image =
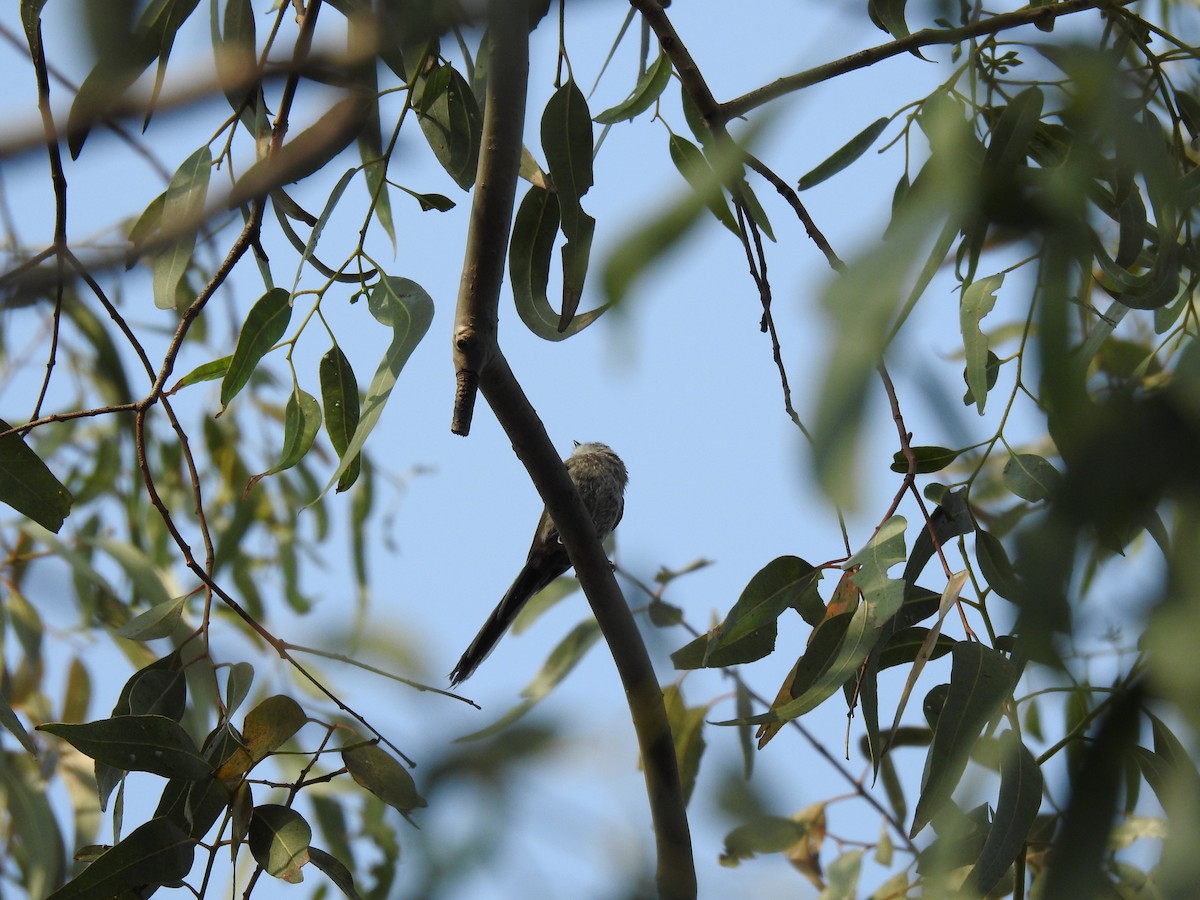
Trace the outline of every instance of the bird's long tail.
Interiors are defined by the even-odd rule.
[[[548,585],[557,575],[538,566],[531,560],[523,568],[500,602],[492,612],[451,673],[450,680],[452,687],[466,680],[491,652],[529,599]]]

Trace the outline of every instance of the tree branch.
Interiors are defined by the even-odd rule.
[[[1059,17],[1089,10],[1130,5],[1136,0],[1065,0],[1054,4],[1020,9],[1013,12],[995,15],[961,27],[945,29],[923,29],[896,40],[851,54],[842,58],[778,80],[719,105],[717,120],[727,122],[771,101],[785,95],[926,46],[957,44],[968,39],[1028,25],[1052,21]],[[634,3],[640,8],[644,0]]]

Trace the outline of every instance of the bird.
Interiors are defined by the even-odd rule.
[[[547,511],[543,508],[525,564],[450,674],[450,682],[453,687],[467,679],[490,653],[528,600],[568,570],[571,562],[557,530]],[[628,481],[627,469],[615,452],[602,442],[577,443],[572,454],[563,462],[590,516],[598,536],[602,541],[613,531],[622,518],[624,507],[624,491]]]

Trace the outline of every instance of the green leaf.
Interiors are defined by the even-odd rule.
[[[248,843],[255,860],[268,874],[290,883],[300,883],[303,879],[302,868],[309,860],[309,846],[312,835],[311,828],[303,817],[293,809],[284,806],[267,804],[255,807],[248,830]]]
[[[864,598],[854,612],[834,657],[809,687],[789,702],[774,711],[778,721],[793,719],[813,709],[838,690],[859,668],[878,641],[884,627],[900,608],[904,599],[904,581],[887,577],[887,569],[905,559],[904,531],[907,523],[903,517],[893,516],[882,525],[866,546],[843,564],[845,570],[861,567],[853,578]]]
[[[605,125],[631,119],[648,109],[659,97],[669,82],[672,69],[669,57],[661,49],[658,58],[639,78],[630,96],[623,102],[603,111],[593,118],[596,123]]]
[[[7,749],[0,758],[0,791],[3,795],[6,821],[6,869],[12,873],[5,880],[19,887],[21,897],[45,897],[69,875],[67,864],[69,855],[47,791],[45,773],[39,770],[38,754],[43,752],[36,747],[27,754]],[[89,793],[86,802],[95,804],[94,794]],[[75,803],[83,799],[72,792]]]
[[[191,870],[196,842],[171,821],[165,818],[154,818],[138,827],[120,842],[105,851],[75,878],[49,896],[48,900],[94,900],[98,898],[123,897],[143,886],[175,885],[182,881]]]
[[[951,465],[957,458],[961,451],[937,446],[916,446],[911,448],[916,461],[914,474],[927,474],[939,471]],[[903,474],[907,474],[909,465],[908,461],[902,451],[897,451],[893,456],[892,471]]]
[[[221,384],[220,401],[223,409],[245,385],[263,357],[283,336],[290,321],[292,306],[290,292],[281,288],[273,288],[265,293],[252,307],[245,321],[229,366]]]
[[[70,512],[73,501],[71,493],[62,485],[45,464],[28,446],[20,435],[12,434],[0,439],[0,500],[22,515],[51,532],[58,533]],[[13,426],[0,419],[0,431],[8,431]]]
[[[532,186],[520,204],[515,218],[509,252],[509,268],[516,309],[523,323],[536,335],[544,340],[559,341],[578,333],[604,313],[608,306],[602,306],[582,314],[572,315],[565,329],[560,330],[563,316],[554,310],[548,300],[547,289],[551,257],[559,226],[559,200],[557,194]],[[564,247],[564,266],[569,259]],[[576,283],[577,291],[582,283]]]
[[[178,381],[171,390],[172,394],[183,388],[194,384],[217,380],[225,376],[233,359],[232,354],[200,365],[195,368]]]
[[[971,751],[983,728],[1011,693],[1016,673],[1012,662],[993,649],[971,642],[959,641],[952,650],[951,682],[937,720],[933,739],[927,757],[921,794],[917,804],[910,836],[915,836],[949,799],[965,768]]]
[[[170,229],[183,228],[184,232],[154,257],[152,289],[155,306],[161,309],[174,309],[177,304],[177,291],[191,261],[195,245],[196,234],[204,209],[212,166],[211,152],[207,145],[193,153],[179,168],[173,176],[164,195],[164,204],[161,221]]]
[[[997,383],[1000,366],[1000,360],[992,350],[988,348],[985,365],[986,390],[990,391]],[[969,385],[963,396],[963,405],[968,406],[975,405],[976,399]],[[964,366],[963,378],[965,383],[968,378],[968,370]]]
[[[169,778],[200,779],[211,774],[211,767],[199,752],[188,733],[173,719],[157,715],[129,715],[81,724],[47,723],[37,728],[65,740],[85,755],[109,766],[128,771],[143,771]]]
[[[895,38],[902,38],[910,33],[905,21],[905,12],[906,0],[869,0],[868,11],[871,19],[875,25]]]
[[[869,125],[826,159],[800,178],[798,185],[800,191],[808,190],[848,167],[868,150],[885,129],[890,121],[889,117],[881,117]]]
[[[299,285],[305,263],[314,257],[316,248],[328,222],[343,194],[357,173],[358,169],[348,169],[340,178],[328,195],[321,213],[312,227],[298,263],[292,290],[294,294]]]
[[[737,223],[726,201],[719,181],[700,148],[676,134],[671,134],[669,138],[669,151],[672,160],[678,170],[698,194],[716,218],[735,235],[739,234]]]
[[[469,190],[475,180],[482,134],[482,115],[475,97],[467,81],[448,63],[435,69],[422,82],[420,102],[415,104],[420,126],[439,163],[463,190]]]
[[[726,834],[720,860],[722,866],[736,866],[741,860],[752,858],[761,853],[774,853],[786,851],[803,841],[809,832],[806,824],[789,818],[774,816],[761,816],[738,827]]]
[[[407,278],[385,275],[372,288],[367,302],[371,313],[379,322],[393,330],[393,337],[367,390],[358,425],[333,474],[320,495],[326,493],[354,463],[378,420],[404,365],[428,329],[433,317],[433,301],[421,285]]]
[[[166,637],[172,634],[179,624],[188,599],[186,595],[158,604],[135,616],[115,631],[115,635],[132,640],[145,641]]]
[[[788,607],[796,607],[804,595],[813,589],[822,572],[798,557],[784,556],[771,561],[753,577],[721,625],[671,656],[677,668],[730,665],[732,657],[743,663],[759,658],[773,649],[777,630],[777,619]],[[750,659],[745,658],[750,647],[764,652]],[[696,650],[702,651],[700,661],[695,660]]]
[[[968,878],[978,896],[988,895],[1012,865],[1023,848],[1041,805],[1043,781],[1042,772],[1033,756],[1012,731],[1006,731],[999,736],[1000,754],[1000,790],[995,812],[983,849]]]
[[[1012,455],[1003,468],[1003,480],[1006,487],[1014,494],[1024,499],[1034,502],[1046,499],[1052,494],[1061,479],[1061,475],[1053,465],[1039,455],[1026,453]]]
[[[911,626],[898,631],[890,637],[880,650],[878,666],[880,670],[913,662],[916,658],[930,632],[929,628],[918,626]],[[937,659],[949,653],[956,641],[942,633],[935,637],[935,644],[928,659]]]
[[[980,529],[976,534],[975,550],[981,575],[989,587],[998,595],[1013,602],[1018,601],[1020,589],[1015,570],[1001,541],[989,532]]]
[[[126,682],[112,711],[112,717],[152,715],[164,716],[178,722],[182,720],[187,704],[187,686],[181,663],[180,651],[177,649],[166,656],[147,665],[133,674]]]
[[[1001,287],[1004,277],[1002,273],[975,281],[965,288],[960,305],[960,323],[966,360],[966,377],[968,388],[980,414],[983,415],[988,389],[987,369],[989,361],[988,339],[978,324],[994,308],[996,291]]]
[[[858,896],[858,886],[864,850],[852,850],[841,854],[828,864],[826,875],[827,885],[819,900],[855,900]]]
[[[351,365],[340,348],[335,344],[322,358],[319,365],[319,373],[324,410],[326,431],[334,450],[340,459],[344,456],[360,420],[360,400],[357,382]],[[356,481],[361,470],[361,455],[357,455],[339,479],[337,492],[345,491]]]
[[[593,185],[593,147],[592,122],[583,93],[573,81],[568,80],[552,95],[545,108],[541,122],[541,140],[550,174],[558,194],[564,234],[571,240],[581,211],[580,200]]]
[[[422,211],[429,211],[433,210],[444,212],[452,209],[457,205],[454,201],[443,195],[435,193],[422,193],[416,192],[402,186],[397,187],[417,200]]]
[[[352,900],[362,900],[355,887],[353,877],[348,867],[335,857],[325,851],[313,846],[309,846],[309,861],[318,869],[325,874],[344,895]]]
[[[414,809],[424,808],[427,804],[417,791],[412,777],[407,768],[375,744],[367,744],[346,749],[341,752],[342,759],[353,780],[362,787],[399,812],[411,822],[410,814]]]
[[[254,668],[249,662],[239,662],[231,665],[229,669],[226,687],[225,705],[230,715],[237,710],[248,695],[254,679]]]
[[[310,450],[320,426],[322,416],[320,404],[314,397],[301,389],[295,387],[285,407],[284,428],[284,445],[278,462],[265,475],[275,474],[295,466]],[[263,476],[257,476],[251,480],[252,484]]]
[[[704,750],[703,725],[710,706],[687,707],[678,684],[664,688],[664,703],[674,742],[680,779],[684,794],[685,804],[690,800]]]

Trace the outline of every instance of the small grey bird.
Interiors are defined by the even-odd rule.
[[[528,600],[568,570],[571,564],[568,554],[547,511],[543,510],[524,566],[450,675],[451,684],[456,685],[467,679],[492,650]],[[623,514],[624,492],[628,479],[626,467],[618,456],[605,444],[590,442],[577,445],[565,464],[601,540],[607,537],[618,524]]]

